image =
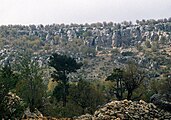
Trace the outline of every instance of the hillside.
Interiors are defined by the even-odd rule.
[[[41,25],[4,25],[0,26],[0,118],[5,119],[21,119],[26,112],[42,119],[62,118],[83,119],[82,117],[88,117],[88,119],[164,119],[171,119],[169,112],[162,110],[167,108],[171,101],[171,18],[166,19],[151,20],[138,20],[134,23],[125,21],[121,23],[106,22],[89,24],[73,24],[67,25],[63,24]],[[34,111],[40,113],[39,116]]]
[[[45,63],[50,53],[55,52],[64,53],[81,61],[85,63],[82,72],[84,73],[83,76],[90,80],[99,79],[104,79],[112,70],[111,66],[122,65],[131,60],[135,61],[142,67],[151,71],[156,71],[156,70],[160,72],[161,68],[170,66],[170,60],[171,28],[171,19],[147,20],[137,21],[136,25],[125,21],[121,23],[98,23],[81,25],[77,24],[66,25],[62,24],[43,25],[28,25],[30,26],[16,25],[0,26],[0,37],[1,55],[3,58],[8,56],[12,57],[16,51],[20,51],[26,48],[31,51],[36,55],[38,55],[41,62]],[[159,76],[157,75],[152,72],[150,76]],[[156,60],[156,55],[158,57]]]

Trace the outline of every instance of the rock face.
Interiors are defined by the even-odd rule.
[[[94,115],[84,115],[77,118],[77,120],[170,120],[171,118],[171,113],[168,112],[160,109],[156,107],[153,103],[147,103],[142,100],[134,102],[126,100],[122,100],[124,101],[113,101],[107,104],[100,108],[96,111],[95,111]]]
[[[58,36],[61,40],[66,42],[71,41],[74,39],[81,39],[85,42],[89,44],[86,44],[91,47],[99,46],[104,47],[117,47],[132,46],[137,45],[137,44],[142,42],[147,39],[151,41],[158,40],[159,40],[159,36],[166,37],[168,42],[170,42],[171,34],[171,24],[170,17],[168,20],[158,21],[153,22],[149,20],[145,21],[147,22],[142,24],[141,23],[135,24],[129,23],[113,24],[108,24],[108,25],[100,23],[88,24],[83,25],[81,24],[76,24],[66,25],[62,24],[44,25],[46,26],[41,25],[35,26],[36,25],[23,26],[17,25],[19,26],[11,26],[13,25],[5,26],[0,26],[0,34],[4,37],[8,39],[9,38],[17,38],[17,39],[23,36],[29,36],[39,38],[43,41],[48,42],[53,44],[54,38],[56,36]]]

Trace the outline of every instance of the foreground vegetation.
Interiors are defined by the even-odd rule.
[[[82,114],[88,113],[93,114],[97,107],[98,106],[106,103],[112,99],[124,100],[125,98],[134,100],[143,99],[149,101],[149,97],[156,92],[157,83],[146,83],[149,81],[145,79],[145,73],[134,63],[128,63],[126,67],[122,68],[115,68],[112,74],[105,79],[108,81],[98,81],[90,82],[80,78],[77,82],[73,82],[69,81],[69,74],[72,72],[76,72],[82,65],[82,63],[77,63],[76,60],[68,56],[55,53],[50,56],[48,64],[50,66],[41,66],[39,62],[35,59],[31,58],[29,54],[25,54],[18,55],[19,60],[14,64],[8,61],[1,66],[0,76],[0,80],[1,88],[0,86],[1,94],[0,104],[1,110],[1,118],[9,119],[18,118],[22,117],[23,113],[26,108],[30,108],[30,111],[33,112],[37,109],[46,116],[63,117],[69,117],[78,116]],[[169,92],[170,88],[168,83],[170,78],[168,78],[160,84],[161,91]],[[9,92],[17,95],[19,100],[14,102],[13,104],[8,104],[12,101],[8,98]],[[50,75],[49,79],[47,76],[47,71],[51,70]],[[47,82],[51,81],[51,85]],[[52,87],[53,83],[56,86]],[[166,87],[163,90],[162,87]]]

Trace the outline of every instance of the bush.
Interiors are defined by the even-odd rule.
[[[120,53],[124,56],[132,56],[133,54],[133,52],[129,51],[124,52]]]

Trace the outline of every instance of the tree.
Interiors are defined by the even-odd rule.
[[[166,44],[167,42],[167,40],[165,36],[161,36],[159,40],[160,43],[162,44]]]
[[[80,80],[77,84],[73,84],[69,89],[70,93],[69,92],[69,97],[71,100],[72,101],[77,105],[75,106],[79,106],[83,109],[82,110],[81,114],[84,114],[88,112],[89,113],[93,114],[96,109],[96,107],[104,102],[104,95],[99,91],[97,89],[95,86],[96,85],[91,84],[91,83],[84,80]]]
[[[158,91],[157,92],[164,96],[163,98],[167,101],[171,102],[171,74],[169,73],[165,73],[163,76],[163,78],[159,80],[159,83],[157,87],[158,87]]]
[[[125,88],[127,91],[127,99],[130,100],[133,94],[133,91],[139,87],[142,83],[142,81],[143,81],[145,77],[143,71],[140,70],[135,63],[131,62],[129,63],[128,63],[124,71],[124,74],[123,75]]]
[[[151,44],[149,40],[147,40],[145,41],[145,45],[147,48],[151,48]]]
[[[77,63],[75,59],[67,56],[66,55],[62,55],[55,53],[51,55],[49,59],[49,66],[53,67],[56,70],[52,73],[52,77],[58,84],[53,93],[60,101],[62,98],[63,106],[66,106],[67,100],[67,98],[66,98],[68,94],[69,82],[68,74],[72,72],[76,72],[76,70],[80,68],[82,65],[82,63]]]
[[[105,79],[107,80],[111,80],[109,81],[115,82],[116,80],[116,86],[115,90],[116,92],[115,93],[116,97],[118,100],[122,100],[123,98],[123,94],[125,90],[124,86],[123,85],[123,81],[124,83],[123,78],[123,70],[119,68],[114,68],[113,71],[113,73]]]
[[[136,21],[137,26],[140,22],[139,20],[136,20]]]
[[[127,94],[126,98],[129,100],[131,99],[135,99],[136,98],[132,98],[133,93],[135,90],[136,89],[141,85],[143,80],[144,80],[145,77],[143,72],[139,69],[135,63],[130,63],[132,62],[128,63],[124,69],[118,68],[116,68],[114,69],[112,74],[106,78],[106,80],[110,80],[111,81],[116,82],[115,93],[117,99],[120,100],[124,98],[123,94]],[[136,97],[137,98],[140,96]]]
[[[42,97],[44,96],[45,92],[45,84],[43,82],[43,69],[37,61],[32,59],[31,56],[27,55],[23,55],[25,56],[21,56],[21,59],[19,65],[20,80],[17,85],[16,87],[18,95],[25,101],[26,101],[29,107],[31,112],[32,112],[37,108],[41,107],[42,103]]]
[[[158,41],[154,41],[152,44],[151,48],[153,52],[156,52],[158,50],[159,46],[159,45]]]
[[[0,119],[15,119],[12,117],[16,116],[14,117],[19,117],[20,115],[18,114],[22,114],[20,110],[19,109],[21,108],[20,103],[20,101],[16,100],[15,98],[15,101],[13,96],[13,99],[9,99],[10,95],[9,92],[13,90],[15,87],[18,80],[18,78],[17,74],[14,73],[11,67],[11,65],[8,61],[4,66],[1,67],[0,72]],[[11,103],[11,104],[8,103],[12,102]],[[14,110],[11,110],[12,109]]]
[[[0,73],[0,90],[1,88],[0,93],[0,103],[1,103],[3,99],[8,93],[11,89],[15,88],[15,87],[17,80],[14,73],[13,72],[11,68],[11,65],[10,64],[6,64],[1,68]]]
[[[84,39],[85,38],[93,35],[92,34],[92,33],[89,29],[87,32],[86,30],[83,34]]]

